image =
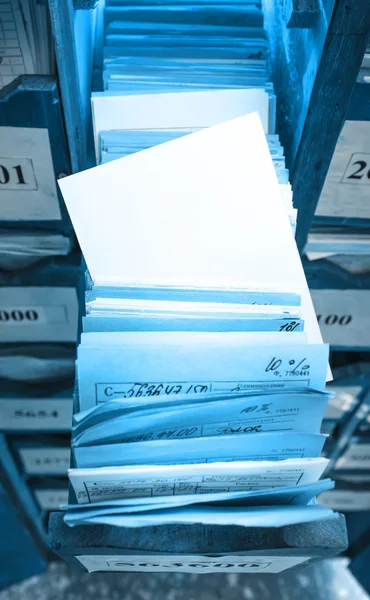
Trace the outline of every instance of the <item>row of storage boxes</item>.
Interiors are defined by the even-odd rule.
[[[47,544],[47,523],[49,512],[68,502],[68,487],[67,470],[69,466],[73,384],[79,312],[79,294],[81,282],[81,257],[68,214],[56,181],[72,172],[58,83],[55,77],[24,76],[0,90],[0,382],[0,433],[1,441],[0,464],[4,469],[14,502],[45,552]]]
[[[366,52],[351,98],[347,111],[346,119],[337,143],[320,197],[316,210],[313,224],[318,225],[355,226],[368,227],[370,223],[370,206],[368,201],[370,185],[370,45]]]
[[[2,343],[34,343],[39,342],[72,343],[76,342],[79,309],[78,294],[80,283],[80,254],[76,253],[67,257],[48,260],[31,268],[10,272],[0,271],[0,338]],[[370,317],[368,309],[370,298],[370,260],[368,272],[354,274],[325,258],[317,260],[304,262],[305,270],[324,340],[332,345],[334,349],[347,348],[370,348]]]
[[[316,210],[312,228],[305,249],[305,270],[324,341],[330,343],[332,348],[340,350],[361,350],[370,348],[370,231],[370,206],[369,202],[370,182],[370,46],[365,55],[346,115],[346,120],[336,146]]]
[[[22,76],[0,91],[0,180],[1,186],[0,225],[15,229],[46,230],[72,235],[72,227],[55,180],[71,173],[69,155],[57,82],[54,77]],[[327,225],[350,224],[362,225],[370,223],[370,208],[367,201],[370,184],[370,147],[369,143],[370,111],[370,78],[365,69],[355,87],[346,121],[338,142],[315,215],[315,223]]]

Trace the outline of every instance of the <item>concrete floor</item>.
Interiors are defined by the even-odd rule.
[[[347,569],[345,560],[339,559],[319,563],[299,572],[292,572],[276,576],[265,576],[229,574],[223,575],[199,575],[178,573],[146,574],[129,573],[89,574],[77,570],[73,567],[62,562],[52,563],[44,574],[25,581],[0,592],[0,600],[182,600],[369,600],[369,596],[363,590]]]

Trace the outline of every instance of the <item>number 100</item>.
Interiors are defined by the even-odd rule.
[[[324,324],[330,326],[337,324],[337,325],[344,326],[348,325],[352,320],[352,316],[350,315],[344,315],[340,316],[336,314],[330,314],[326,316],[320,314],[318,315],[317,316],[317,320],[319,324]]]

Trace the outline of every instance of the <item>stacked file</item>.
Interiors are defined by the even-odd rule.
[[[363,227],[358,229],[352,228],[346,231],[339,228],[321,227],[320,229],[314,230],[309,233],[304,252],[309,261],[313,261],[325,259],[329,264],[331,263],[342,269],[344,274],[347,272],[353,275],[364,275],[370,272],[370,236]],[[341,271],[333,271],[334,276]]]
[[[123,96],[119,95],[93,94],[92,102],[96,155],[97,163],[104,164],[160,144],[180,138],[185,135],[234,118],[256,111],[260,114],[274,168],[278,179],[280,193],[289,216],[294,235],[296,226],[296,209],[293,208],[292,191],[289,181],[289,173],[285,165],[284,150],[276,133],[268,133],[275,130],[275,102],[271,103],[271,97],[262,89],[242,89],[240,90],[218,90],[201,92],[167,93]]]
[[[226,4],[218,1],[192,2],[173,0],[143,2],[118,0],[108,0],[105,4],[103,46],[103,81],[105,90],[127,94],[134,93],[190,91],[205,89],[221,89],[259,87],[271,90],[272,86],[269,80],[268,53],[268,41],[263,25],[263,14],[259,0],[236,1]]]
[[[311,502],[317,494],[332,487],[330,480],[318,482],[328,462],[319,456],[326,437],[319,432],[329,394],[325,390],[328,368],[328,346],[323,344],[262,123],[257,113],[252,113],[182,136],[58,181],[87,263],[90,281],[77,363],[78,403],[74,417],[72,469],[68,473],[77,501],[69,507],[65,518],[68,525],[102,523],[131,527],[170,523],[203,523],[275,526],[337,517],[330,509]]]
[[[275,132],[276,110],[276,99],[271,81],[269,61],[269,43],[263,25],[263,12],[259,0],[250,0],[242,3],[237,0],[226,5],[218,2],[190,2],[173,0],[141,2],[117,0],[107,0],[104,11],[102,55],[102,86],[104,91],[92,93],[92,108],[95,137],[96,159],[98,164],[107,162],[245,114],[258,110],[262,120],[281,191],[289,213],[293,233],[296,225],[296,212],[292,204],[292,195],[288,171],[285,166],[284,151]]]
[[[19,269],[24,269],[51,257],[67,256],[72,251],[73,245],[73,240],[61,234],[35,232],[23,231],[9,232],[5,230],[0,230],[0,269],[6,271],[15,271]]]

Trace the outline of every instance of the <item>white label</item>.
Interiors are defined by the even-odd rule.
[[[173,555],[153,554],[151,555],[82,555],[74,557],[90,572],[98,571],[111,572],[117,571],[128,572],[165,572],[206,573],[278,573],[307,561],[311,557],[286,557],[280,556],[230,555],[207,556],[199,555]]]
[[[29,158],[18,158],[14,157],[10,158],[0,156],[0,189],[23,191],[32,190],[37,190],[37,185],[32,160]]]
[[[76,288],[70,287],[15,287],[0,287],[0,338],[2,342],[75,342],[77,334],[78,312],[78,301]]]
[[[23,465],[25,473],[31,475],[66,475],[70,464],[70,449],[63,447],[59,448],[51,447],[44,448],[38,447],[34,448],[21,448],[19,452]]]
[[[42,431],[71,431],[72,421],[73,402],[72,398],[58,399],[59,400],[30,398],[26,399],[10,398],[0,400],[0,428],[3,430],[31,431],[35,430]]]
[[[36,128],[0,127],[0,220],[60,220],[61,216],[51,152],[48,130]]]
[[[341,180],[341,183],[363,185],[370,185],[370,153],[360,153],[354,152],[351,156],[344,174]]]
[[[317,317],[323,337],[325,342],[335,346],[354,347],[369,347],[370,333],[370,290],[319,290],[313,289],[311,293]]]
[[[323,493],[318,496],[317,501],[318,503],[331,508],[337,511],[370,511],[370,491],[339,490],[332,490]]]
[[[347,449],[343,454],[337,461],[335,467],[337,469],[347,469],[366,470],[370,469],[370,444],[350,444]]]
[[[59,510],[61,505],[68,505],[68,486],[64,489],[35,489],[34,494],[39,505],[41,509],[49,511],[54,510]]]
[[[317,216],[331,216],[352,218],[370,218],[370,121],[346,121],[343,128],[334,153],[316,211]]]

